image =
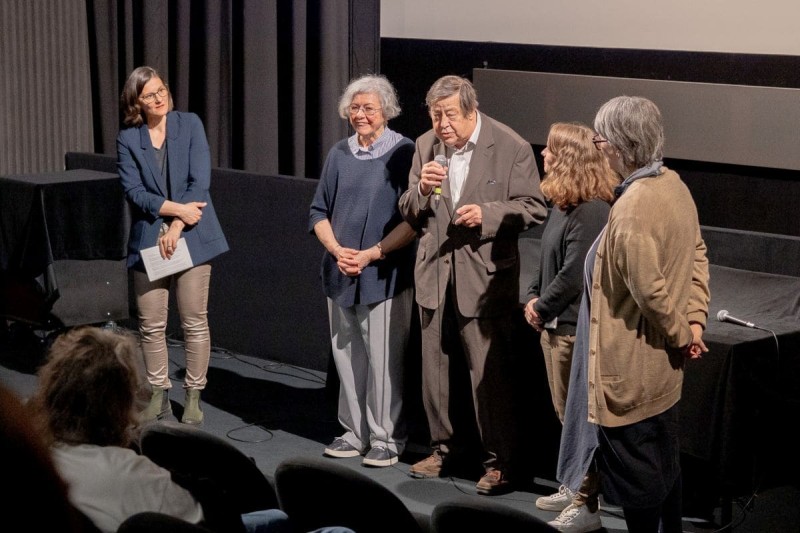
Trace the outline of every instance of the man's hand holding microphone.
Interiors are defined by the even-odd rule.
[[[441,197],[441,191],[442,183],[447,177],[447,171],[448,169],[446,156],[441,154],[436,156],[434,160],[425,164],[422,168],[419,185],[420,189],[420,193],[426,196],[433,194],[434,201],[437,205]]]

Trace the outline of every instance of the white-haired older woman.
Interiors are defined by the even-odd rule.
[[[363,465],[380,467],[395,464],[403,451],[407,438],[402,409],[404,357],[409,334],[413,301],[413,250],[408,244],[414,240],[416,232],[401,218],[397,201],[407,187],[414,145],[411,140],[389,129],[388,121],[400,114],[396,91],[384,76],[368,75],[351,81],[339,100],[339,115],[350,122],[355,134],[338,142],[328,154],[310,210],[309,228],[325,247],[321,271],[324,292],[328,301],[333,356],[340,380],[338,418],[345,432],[325,448],[325,455],[332,457],[353,457],[364,454]]]
[[[578,486],[586,470],[575,467],[582,456],[585,468],[595,449],[604,501],[623,507],[629,532],[682,532],[681,513],[682,492],[677,407],[682,387],[684,361],[708,351],[701,337],[707,320],[709,294],[706,246],[701,236],[697,211],[689,190],[676,173],[662,165],[664,135],[661,112],[653,102],[643,97],[619,96],[603,104],[596,115],[594,143],[624,180],[615,190],[616,196],[606,227],[588,253],[585,265],[585,292],[577,326],[575,357],[583,353],[583,369],[573,367],[571,376],[582,375],[577,385],[571,378],[559,467],[568,488]],[[582,447],[570,466],[565,465],[565,442],[581,442]],[[567,439],[568,421],[591,421]],[[573,509],[575,523],[580,509]]]

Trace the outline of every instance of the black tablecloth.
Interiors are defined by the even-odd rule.
[[[792,435],[800,412],[800,277],[784,276],[710,265],[711,298],[707,328],[703,338],[710,350],[701,359],[687,361],[680,409],[681,419],[681,449],[684,455],[693,458],[692,467],[699,462],[706,477],[700,480],[701,492],[717,491],[730,495],[745,495],[772,479],[783,478],[795,483],[800,475],[800,458]],[[536,274],[540,249],[539,239],[524,238],[519,241],[522,256],[521,299],[522,304],[529,280]],[[756,329],[720,322],[715,317],[723,309],[764,329]]]
[[[52,303],[58,296],[58,284],[51,265],[57,260],[117,260],[125,258],[130,217],[118,175],[82,169],[54,173],[0,177],[0,274],[7,278],[36,280],[46,302]]]
[[[680,409],[682,426],[681,447],[683,452],[709,463],[722,491],[736,495],[749,493],[765,480],[798,474],[800,462],[792,437],[800,409],[800,278],[766,274],[711,265],[711,302],[708,326],[703,338],[710,350],[702,359],[687,361]],[[717,321],[717,313],[723,309],[764,329],[755,329]]]

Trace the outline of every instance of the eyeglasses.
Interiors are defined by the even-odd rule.
[[[604,143],[609,142],[608,140],[603,138],[600,134],[594,134],[592,138],[592,142],[597,150],[601,150],[600,144]]]
[[[151,104],[155,100],[156,96],[162,99],[168,95],[168,89],[163,86],[156,91],[157,92],[145,94],[140,96],[140,98],[143,102],[147,104]]]
[[[354,104],[349,107],[349,112],[351,116],[355,116],[360,112],[358,111],[363,111],[365,116],[370,117],[374,116],[382,108],[378,107],[373,107],[368,105],[364,106],[360,106]]]

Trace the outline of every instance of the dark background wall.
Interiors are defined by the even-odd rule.
[[[474,68],[486,68],[646,79],[773,87],[800,88],[800,57],[796,56],[575,47],[392,38],[381,38],[380,70],[396,85],[404,112],[391,123],[394,129],[413,138],[431,127],[424,101],[426,91],[439,76],[456,73],[471,79]],[[667,146],[666,163],[679,172],[691,190],[698,206],[701,224],[732,229],[800,236],[800,215],[796,206],[800,205],[800,171],[670,159]],[[541,171],[541,146],[533,145]]]

